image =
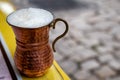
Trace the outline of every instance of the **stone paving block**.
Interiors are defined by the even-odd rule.
[[[30,2],[27,0],[11,0],[13,4],[14,4],[16,8],[25,7],[23,8],[30,6]]]
[[[87,34],[87,36],[91,38],[100,40],[100,41],[105,40],[108,41],[106,40],[111,40],[112,38],[112,36],[111,35],[106,33],[107,32],[98,31],[94,31],[92,32]]]
[[[120,29],[119,25],[117,26],[116,26],[111,29],[111,33],[114,34],[120,34]]]
[[[82,47],[78,46],[78,47],[74,49],[71,55],[69,55],[70,59],[75,61],[80,62],[88,59],[93,58],[98,56],[98,54],[92,50],[86,48],[85,50],[85,47]]]
[[[113,28],[114,24],[112,21],[103,21],[101,22],[100,22],[94,25],[94,28],[98,29],[96,30],[101,30],[105,31],[111,29],[112,26]]]
[[[94,58],[98,56],[98,55],[95,51],[88,49],[84,49],[86,50],[82,50],[79,52],[85,61],[86,60],[92,58]]]
[[[61,45],[62,46],[56,47],[56,51],[63,55],[65,57],[70,55],[74,52],[72,52],[72,48],[67,48]]]
[[[80,53],[82,50],[85,50],[85,47],[84,46],[80,46],[80,45],[74,49],[71,55],[69,55],[70,60],[72,60],[76,62],[80,62],[84,60],[84,59]]]
[[[110,8],[106,9],[108,10],[101,10],[100,13],[102,17],[103,15],[103,19],[104,17],[106,21],[110,21],[115,19],[113,18],[115,18],[117,14],[116,11],[115,11]],[[109,7],[104,5],[104,6],[100,5],[102,6],[100,7]],[[112,3],[107,3],[110,4]],[[104,4],[104,2],[102,3]],[[106,5],[107,5],[107,4],[106,3]],[[113,22],[114,22],[114,21],[113,20]]]
[[[100,56],[99,55],[98,60],[102,63],[107,63],[113,60],[114,60],[114,58],[112,54],[105,54]]]
[[[120,22],[120,16],[116,16],[114,19],[114,21],[118,22],[119,24]]]
[[[100,66],[99,62],[95,61],[97,60],[91,59],[93,60],[86,61],[81,64],[82,69],[87,70],[93,70],[99,68]]]
[[[104,44],[107,48],[108,46],[108,51],[114,53],[112,52],[117,52],[113,50],[115,49],[118,49],[119,51],[120,47],[120,42],[116,40],[112,40],[104,41],[103,39],[102,44]]]
[[[93,28],[91,26],[86,23],[86,21],[80,18],[76,19],[71,21],[71,25],[75,27],[79,30],[84,30],[82,31],[87,30],[91,30]]]
[[[70,35],[72,38],[72,40],[79,42],[80,42],[81,39],[84,38],[83,32],[82,32],[79,30],[75,28],[70,30]]]
[[[120,40],[120,35],[118,34],[115,35],[115,36],[118,41]]]
[[[62,61],[60,64],[64,71],[68,74],[74,74],[77,70],[77,64],[75,62],[68,60],[64,60],[66,61]]]
[[[94,75],[93,77],[93,75],[89,77],[88,80],[101,80],[99,78]]]
[[[81,43],[85,45],[86,47],[90,47],[90,48],[94,46],[98,46],[99,44],[99,40],[92,38],[83,38],[79,40],[82,42]]]
[[[119,41],[115,41],[114,40],[113,45],[114,48],[119,50],[120,48],[120,42]]]
[[[73,54],[68,58],[71,60],[77,62],[81,62],[85,59],[78,53],[74,53],[74,56]]]
[[[96,75],[103,79],[104,78],[106,78],[116,75],[116,72],[113,70],[108,66],[102,66],[101,68],[95,71]]]
[[[96,23],[105,21],[104,17],[100,15],[101,16],[96,16],[88,18],[87,22],[91,24],[96,24]]]
[[[55,53],[54,56],[55,60],[59,62],[60,61],[64,59],[64,56],[59,53]]]
[[[80,71],[78,70],[74,75],[74,76],[76,79],[77,80],[89,80],[89,78],[91,75],[91,73],[87,71],[82,70]]]
[[[112,68],[116,70],[120,70],[120,62],[117,61],[117,60],[113,60],[109,62],[108,65]]]
[[[115,52],[115,54],[116,58],[120,59],[120,50],[119,50]]]
[[[85,20],[89,20],[87,19],[94,17],[96,14],[95,10],[86,10],[88,11],[83,11],[80,15],[79,17]]]
[[[108,46],[99,46],[95,49],[99,52],[97,53],[104,54],[110,53],[114,51],[113,48],[114,47]]]
[[[73,40],[69,40],[67,41],[59,41],[58,44],[59,47],[56,47],[56,49],[58,52],[64,56],[68,56],[72,54],[75,46],[76,46],[76,42],[75,44]],[[56,44],[56,46],[57,46],[57,45]]]
[[[75,47],[73,51],[76,53],[79,53],[87,48],[84,47],[86,46],[80,45],[79,44],[76,48]]]
[[[61,45],[66,46],[64,47],[72,48],[77,46],[75,41],[71,39],[67,40],[65,40],[61,41]],[[63,43],[64,41],[64,45]]]
[[[120,80],[120,76],[116,76],[116,77],[106,79],[109,80]]]

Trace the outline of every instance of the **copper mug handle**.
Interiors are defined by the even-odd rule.
[[[66,29],[63,34],[62,34],[55,39],[52,44],[53,51],[56,52],[55,47],[55,43],[61,38],[65,36],[68,31],[69,26],[68,25],[68,24],[65,20],[58,18],[54,20],[53,21],[50,25],[51,28],[52,26],[54,30],[55,28],[55,26],[58,21],[61,21],[65,23]]]

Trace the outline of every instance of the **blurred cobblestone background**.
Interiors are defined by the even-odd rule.
[[[29,7],[27,6],[41,7],[43,8],[52,10],[56,17],[59,17],[65,19],[69,24],[69,31],[67,35],[63,38],[57,42],[56,47],[57,52],[55,54],[54,52],[55,58],[63,69],[71,78],[73,80],[120,80],[120,0],[73,0],[73,2],[68,0],[48,0],[50,2],[47,2],[47,0],[30,0],[31,1],[24,0],[20,0],[21,1],[25,1],[23,5],[24,6],[18,6],[18,8]],[[65,29],[64,24],[60,23],[58,23],[55,30],[51,29],[50,38],[50,43],[52,43],[55,38],[62,33]],[[19,2],[19,0],[12,0],[15,2]],[[42,6],[42,1],[46,4]],[[63,7],[61,8],[56,8],[58,7]],[[50,1],[51,1],[53,2],[51,4]],[[61,5],[64,3],[64,6]],[[51,5],[50,7],[47,5]],[[56,4],[58,5],[53,5]]]

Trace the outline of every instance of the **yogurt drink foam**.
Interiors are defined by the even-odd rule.
[[[19,27],[26,28],[37,28],[48,25],[50,23],[53,21],[53,15],[48,11],[43,9],[33,8],[24,8],[26,9],[21,9],[14,12],[7,17],[7,20],[9,24]]]

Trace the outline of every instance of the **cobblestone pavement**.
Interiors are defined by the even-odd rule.
[[[73,80],[120,80],[120,0],[76,0],[78,4],[84,4],[85,6],[72,9],[56,11],[54,11],[56,17],[59,17],[65,19],[69,24],[69,31],[67,35],[63,38],[57,42],[56,47],[57,52],[55,53],[54,54],[56,59],[60,65],[64,70],[71,78]],[[58,23],[55,30],[51,29],[50,36],[50,42],[52,43],[55,38],[62,33],[65,29],[64,24],[60,23]]]

